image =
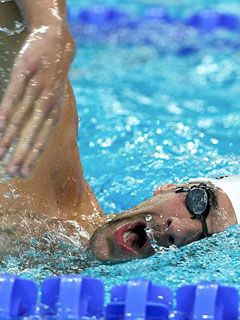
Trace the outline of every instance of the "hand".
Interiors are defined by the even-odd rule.
[[[46,146],[50,134],[52,129],[56,124],[62,112],[64,101],[64,93],[69,67],[74,54],[74,43],[66,28],[61,28],[43,26],[32,31],[24,42],[23,46],[18,55],[11,74],[10,81],[2,100],[0,107],[0,130],[2,137],[0,141],[0,159],[3,158],[11,146],[13,147],[13,152],[9,161],[6,166],[7,173],[11,176],[19,175],[25,177],[29,176],[32,170],[34,164]]]

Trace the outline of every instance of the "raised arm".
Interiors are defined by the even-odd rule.
[[[32,28],[38,27],[44,25],[48,25],[53,26],[60,27],[66,26],[66,5],[65,0],[57,0],[52,1],[46,0],[16,0],[16,2],[19,7],[21,11],[23,16],[27,22],[29,27]]]
[[[16,0],[17,5],[26,21],[28,30],[28,35],[17,57],[11,73],[10,81],[2,100],[0,107],[0,130],[2,133],[2,138],[0,141],[0,159],[3,158],[11,146],[14,146],[14,151],[6,169],[11,176],[15,176],[19,175],[25,177],[30,175],[34,164],[46,146],[50,134],[52,129],[56,124],[61,114],[63,107],[65,86],[67,79],[68,70],[74,54],[74,43],[68,30],[66,19],[66,5],[64,0],[56,0],[52,1],[46,0]],[[17,144],[13,144],[15,140]]]

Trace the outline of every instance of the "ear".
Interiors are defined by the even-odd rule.
[[[180,185],[174,184],[168,183],[170,184],[167,184],[161,185],[156,188],[154,192],[154,196],[155,196],[165,191],[173,189],[178,187]]]

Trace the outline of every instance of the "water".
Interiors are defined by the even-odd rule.
[[[175,30],[168,27],[164,33],[156,34],[154,45],[126,44],[120,36],[115,42],[110,40],[96,44],[90,41],[86,45],[82,43],[72,68],[71,75],[81,121],[79,142],[85,174],[96,193],[104,210],[108,213],[124,210],[151,196],[155,187],[165,182],[181,182],[197,176],[211,176],[240,173],[239,162],[240,158],[239,143],[240,124],[239,107],[239,53],[229,46],[219,48],[216,44],[221,40],[235,39],[236,35],[230,32],[219,32],[212,35],[197,35],[191,32],[190,37],[182,37],[182,44],[195,43],[199,50],[194,54],[183,56],[176,55],[176,45]],[[116,265],[102,265],[87,269],[84,273],[104,280],[108,291],[112,286],[123,282],[132,277],[145,277],[174,289],[186,283],[195,283],[202,280],[212,280],[238,286],[240,265],[239,260],[239,249],[240,229],[236,225],[223,233],[176,250],[165,250],[150,258]],[[226,12],[233,8],[240,8],[236,1],[220,1],[216,2],[202,1],[170,1],[166,9],[182,17],[190,14],[200,8],[218,7]],[[121,2],[121,6],[133,16],[141,13],[157,3],[153,1]],[[108,1],[108,4],[116,4],[116,1]],[[160,3],[166,5],[166,0]],[[141,35],[141,30],[135,37]]]
[[[240,232],[239,227],[234,226],[225,232],[189,245],[183,248],[175,250],[168,250],[147,259],[133,261],[117,265],[110,266],[106,265],[99,266],[88,270],[85,273],[91,276],[101,278],[105,283],[108,291],[113,286],[127,281],[127,279],[141,277],[150,279],[155,283],[165,285],[175,289],[182,285],[190,283],[195,283],[203,280],[210,281],[216,281],[224,284],[233,285],[239,289],[239,242]]]
[[[124,9],[131,13],[138,14],[143,12],[150,7],[157,6],[162,6],[167,8],[169,11],[178,15],[183,15],[191,13],[193,11],[198,10],[204,8],[213,9],[211,8],[222,10],[225,12],[229,12],[240,13],[240,6],[237,0],[212,0],[214,1],[206,0],[195,0],[197,1],[189,0],[180,0],[182,1],[170,0],[167,1],[163,0],[143,0],[135,1],[121,0],[84,0],[80,1],[78,0],[67,0],[68,4],[75,7],[87,7],[97,5],[106,5],[113,6]]]
[[[198,176],[213,176],[240,173],[239,163],[240,157],[239,143],[240,123],[239,109],[240,105],[239,93],[240,65],[239,52],[226,42],[229,38],[235,43],[239,34],[223,31],[201,37],[192,30],[184,29],[180,42],[176,27],[160,26],[151,31],[152,42],[141,44],[143,29],[139,29],[130,43],[126,43],[126,36],[97,42],[89,41],[79,43],[79,48],[70,73],[80,117],[79,146],[85,174],[106,213],[122,211],[151,196],[155,187],[166,182],[182,182]],[[195,283],[201,280],[214,280],[239,287],[238,279],[240,271],[239,252],[240,228],[235,226],[218,235],[191,244],[179,249],[158,250],[159,254],[144,260],[137,260],[116,265],[100,264],[89,262],[88,257],[79,251],[79,247],[72,243],[59,242],[57,247],[52,245],[52,239],[45,235],[44,246],[48,245],[48,251],[41,252],[41,244],[34,243],[34,249],[26,251],[20,258],[11,256],[2,262],[2,271],[21,274],[39,281],[47,276],[64,273],[82,273],[105,280],[107,294],[112,286],[126,281],[133,277],[149,277],[153,282],[169,286],[174,289],[186,283]],[[200,8],[217,7],[225,11],[240,12],[240,5],[235,1],[180,1],[170,0],[166,9],[175,15],[186,16]],[[139,15],[152,6],[165,4],[166,1],[123,1],[109,0],[105,3],[121,7],[132,15]],[[178,55],[179,46],[196,44],[197,49],[194,54]],[[90,6],[93,2],[85,0],[81,6]],[[71,5],[77,4],[74,0],[69,0]]]

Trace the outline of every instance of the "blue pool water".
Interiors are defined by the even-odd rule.
[[[165,32],[154,36],[162,45],[160,51],[158,46],[143,44],[127,45],[120,40],[115,42],[79,44],[77,56],[72,67],[71,78],[75,92],[81,121],[79,136],[79,142],[85,174],[95,191],[105,211],[109,213],[126,209],[151,196],[155,185],[171,181],[181,182],[197,176],[235,174],[240,173],[239,160],[240,107],[239,92],[240,65],[239,52],[227,47],[223,49],[205,44],[211,40],[216,43],[220,39],[234,39],[236,35],[231,32],[211,35],[206,39],[193,32],[182,38],[182,42],[201,44],[197,53],[185,57],[174,54],[177,40],[175,30],[165,26]],[[102,265],[86,270],[86,274],[104,279],[108,286],[123,282],[132,277],[147,277],[159,283],[176,288],[182,284],[202,280],[216,280],[225,283],[239,285],[240,256],[239,235],[240,227],[233,227],[223,233],[181,249],[166,252],[144,260],[125,263],[113,266]],[[209,8],[206,1],[197,2],[189,1],[170,1],[166,10],[186,17],[201,8]],[[140,4],[134,1],[130,4],[121,2],[121,7],[132,16],[142,14],[154,4],[143,0]],[[226,12],[230,9],[229,1],[218,1],[218,7]],[[232,1],[233,13],[240,9],[236,2]],[[108,3],[116,6],[116,0]]]
[[[70,72],[70,77],[75,93],[80,119],[79,146],[85,174],[106,213],[117,212],[128,208],[151,196],[156,186],[167,182],[182,182],[197,176],[213,176],[240,173],[240,152],[239,145],[240,123],[240,93],[239,89],[240,71],[240,60],[237,40],[240,33],[224,30],[219,30],[210,34],[200,34],[188,27],[182,27],[180,36],[178,26],[164,25],[138,27],[134,35],[129,31],[115,37],[93,41],[91,37],[78,40],[78,51]],[[176,250],[167,250],[145,260],[128,262],[116,265],[104,265],[87,262],[77,247],[71,246],[54,253],[49,250],[49,254],[43,254],[34,249],[18,259],[9,256],[3,264],[2,270],[27,276],[39,280],[52,274],[81,272],[104,280],[107,288],[133,277],[146,277],[157,283],[176,288],[185,283],[195,283],[201,280],[216,280],[226,284],[233,284],[239,287],[240,263],[240,228],[236,225],[223,233]],[[166,10],[174,16],[184,18],[201,9],[217,8],[225,12],[240,13],[240,5],[235,1],[208,1],[180,1],[174,0],[164,1],[126,1],[107,0],[104,4],[120,7],[132,17],[138,17],[154,6],[164,5]],[[196,50],[183,55],[178,53],[180,48],[189,47],[190,43]],[[150,33],[153,41],[141,42],[145,33]],[[82,7],[89,7],[93,2],[85,0],[80,2]],[[78,1],[69,0],[71,8],[79,7]],[[100,0],[94,3],[102,4]]]

